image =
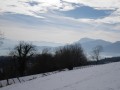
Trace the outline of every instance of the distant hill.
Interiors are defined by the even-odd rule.
[[[83,38],[81,39],[77,42],[84,43],[94,41],[94,39],[88,38]]]
[[[118,56],[119,55],[120,57],[120,41],[118,41],[114,43],[107,41],[99,39],[83,38],[81,39],[75,43],[80,43],[83,48],[85,51],[85,52],[90,53],[94,47],[99,46],[97,45],[101,45],[103,48],[103,54],[105,54],[109,56],[109,55],[112,56],[112,55],[115,56],[115,55]]]
[[[80,43],[86,53],[90,54],[93,48],[99,45],[101,45],[103,48],[103,53],[102,51],[103,56],[120,56],[120,41],[114,42],[114,43],[107,41],[99,39],[83,38],[78,41],[74,43]],[[39,52],[43,50],[44,48],[48,48],[52,53],[54,51],[56,47],[63,46],[63,44],[51,42],[39,41],[30,41],[31,43],[37,47],[37,51]],[[0,48],[0,55],[8,55],[11,49],[15,47],[14,46],[18,44],[20,42],[18,41],[8,39],[4,39],[4,43],[3,44]]]
[[[107,52],[111,52],[120,53],[120,41],[117,41],[117,42],[110,44],[104,47],[104,50]]]
[[[90,51],[95,47],[99,45],[103,46],[104,47],[108,45],[113,44],[111,42],[99,39],[93,39],[87,38],[83,38],[81,39],[76,43],[80,43],[85,50],[89,52]]]

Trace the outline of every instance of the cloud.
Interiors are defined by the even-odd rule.
[[[0,3],[0,24],[1,28],[5,31],[7,37],[14,39],[15,39],[38,40],[56,42],[67,43],[71,43],[83,37],[88,37],[105,39],[110,41],[117,40],[120,38],[119,34],[120,32],[119,28],[120,24],[120,0],[1,0]],[[27,37],[26,33],[28,33]],[[11,27],[12,25],[12,28],[8,28]],[[26,32],[24,33],[21,32]]]
[[[60,28],[52,27],[48,27],[50,26],[41,28],[39,26],[39,28],[23,27],[19,26],[21,25],[17,25],[15,26],[9,23],[9,25],[6,23],[7,27],[6,27],[5,26],[1,26],[0,28],[2,31],[3,29],[6,37],[7,38],[14,40],[18,40],[31,41],[44,41],[51,42],[66,43],[70,43],[74,42],[74,41],[79,39],[79,35],[78,32],[75,31],[71,29],[63,29],[59,27]],[[8,28],[9,27],[11,26],[12,27],[8,29],[7,26]]]
[[[18,40],[35,41],[45,41],[50,42],[67,43],[71,43],[76,41],[80,39],[80,38],[87,37],[102,39],[111,41],[115,41],[119,40],[120,36],[119,35],[120,31],[119,30],[119,24],[112,25],[110,24],[92,23],[91,23],[92,21],[89,22],[84,20],[84,18],[81,22],[81,20],[77,20],[72,18],[59,16],[59,17],[55,15],[50,15],[48,16],[44,19],[39,19],[35,17],[31,17],[29,16],[16,14],[12,15],[11,16],[6,14],[7,15],[2,15],[4,16],[0,18],[0,30],[4,30],[3,31],[5,34],[6,38],[14,39]]]
[[[39,2],[34,1],[30,2],[25,2],[32,6],[40,5],[39,4]]]
[[[88,18],[93,19],[91,18],[96,19],[100,18],[100,19],[105,17],[109,15],[114,11],[112,10],[97,10],[91,7],[87,6],[80,6],[82,7],[78,7],[72,10],[64,11],[58,11],[58,12],[63,14],[67,17],[71,17],[77,19],[84,18]],[[109,13],[108,14],[108,12],[109,12]]]
[[[0,13],[10,12],[12,13],[28,15],[40,18],[46,18],[40,14],[42,13],[47,14],[51,12],[52,13],[59,15],[62,15],[66,17],[77,18],[80,18],[82,14],[82,13],[84,14],[82,18],[85,18],[86,20],[87,21],[88,16],[84,17],[86,16],[84,15],[89,15],[88,23],[91,18],[89,17],[94,17],[98,15],[97,14],[98,12],[101,18],[95,18],[95,20],[92,20],[92,21],[100,23],[119,23],[120,21],[120,0],[51,0],[18,0],[2,0],[4,1],[0,1]],[[74,13],[76,12],[80,12],[80,10],[82,11],[81,7],[89,7],[88,9],[84,10],[84,12],[78,13]],[[112,12],[108,12],[112,10],[114,11]],[[96,15],[93,15],[92,13],[95,13]],[[86,12],[92,12],[90,13],[92,14],[88,13]],[[71,14],[72,12],[74,14]],[[73,16],[71,17],[70,15],[71,15]]]

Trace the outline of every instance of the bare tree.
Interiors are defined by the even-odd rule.
[[[100,54],[103,50],[103,47],[99,45],[97,46],[94,48],[93,48],[91,56],[93,60],[96,60],[98,62],[100,59]]]
[[[10,52],[10,55],[14,57],[15,60],[18,60],[19,68],[18,66],[19,72],[19,74],[22,76],[25,74],[26,62],[29,58],[33,56],[35,52],[35,46],[29,43],[23,42],[23,41],[21,42],[17,45],[15,47],[13,50],[13,51]]]

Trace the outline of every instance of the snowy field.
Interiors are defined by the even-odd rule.
[[[69,69],[64,69],[60,71],[58,70],[59,71],[48,72],[40,74],[38,74],[27,76],[17,78],[13,78],[9,79],[9,85],[16,84],[17,83],[21,83],[35,79],[41,78],[46,76],[58,73],[63,72],[68,70]],[[0,82],[0,86],[4,87],[7,86],[8,86],[7,81],[8,80],[1,80]],[[88,68],[93,66],[95,65],[89,65],[89,66],[75,67],[73,68],[76,69],[81,69]]]
[[[44,77],[49,75],[54,74],[61,72],[62,71],[52,71],[54,72],[50,72],[39,74],[27,76],[17,78],[13,78],[9,79],[9,83],[10,85],[14,84],[21,83],[32,80]],[[2,80],[1,79],[0,84],[2,87],[9,86],[7,84],[7,80]],[[62,72],[67,70],[68,69],[64,69]]]
[[[33,80],[27,81],[23,83],[19,83],[8,86],[1,88],[0,89],[1,90],[120,90],[120,62],[118,62],[114,63],[101,65],[96,66],[82,69],[78,69],[69,71],[66,71],[54,74],[49,75],[45,77],[39,78]]]

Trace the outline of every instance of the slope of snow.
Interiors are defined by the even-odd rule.
[[[28,81],[24,83],[11,85],[6,87],[0,88],[0,90],[120,90],[120,62],[116,62],[118,63],[113,63],[109,64],[96,66],[88,68],[73,70],[59,73],[51,75],[41,78],[34,80]]]
[[[48,72],[40,74],[31,75],[22,77],[19,77],[19,81],[18,78],[13,78],[9,79],[9,83],[10,85],[18,83],[22,83],[28,81],[35,79],[41,78],[49,75],[54,74],[61,72],[65,72],[67,69],[62,70],[64,71],[58,71]],[[1,86],[4,87],[8,86],[7,81],[8,80],[1,80],[0,83]],[[81,67],[81,68],[85,68],[86,67]],[[80,68],[79,67],[78,68],[74,68],[76,69]],[[87,65],[86,68],[88,67]],[[90,66],[89,65],[89,67],[90,67]]]

